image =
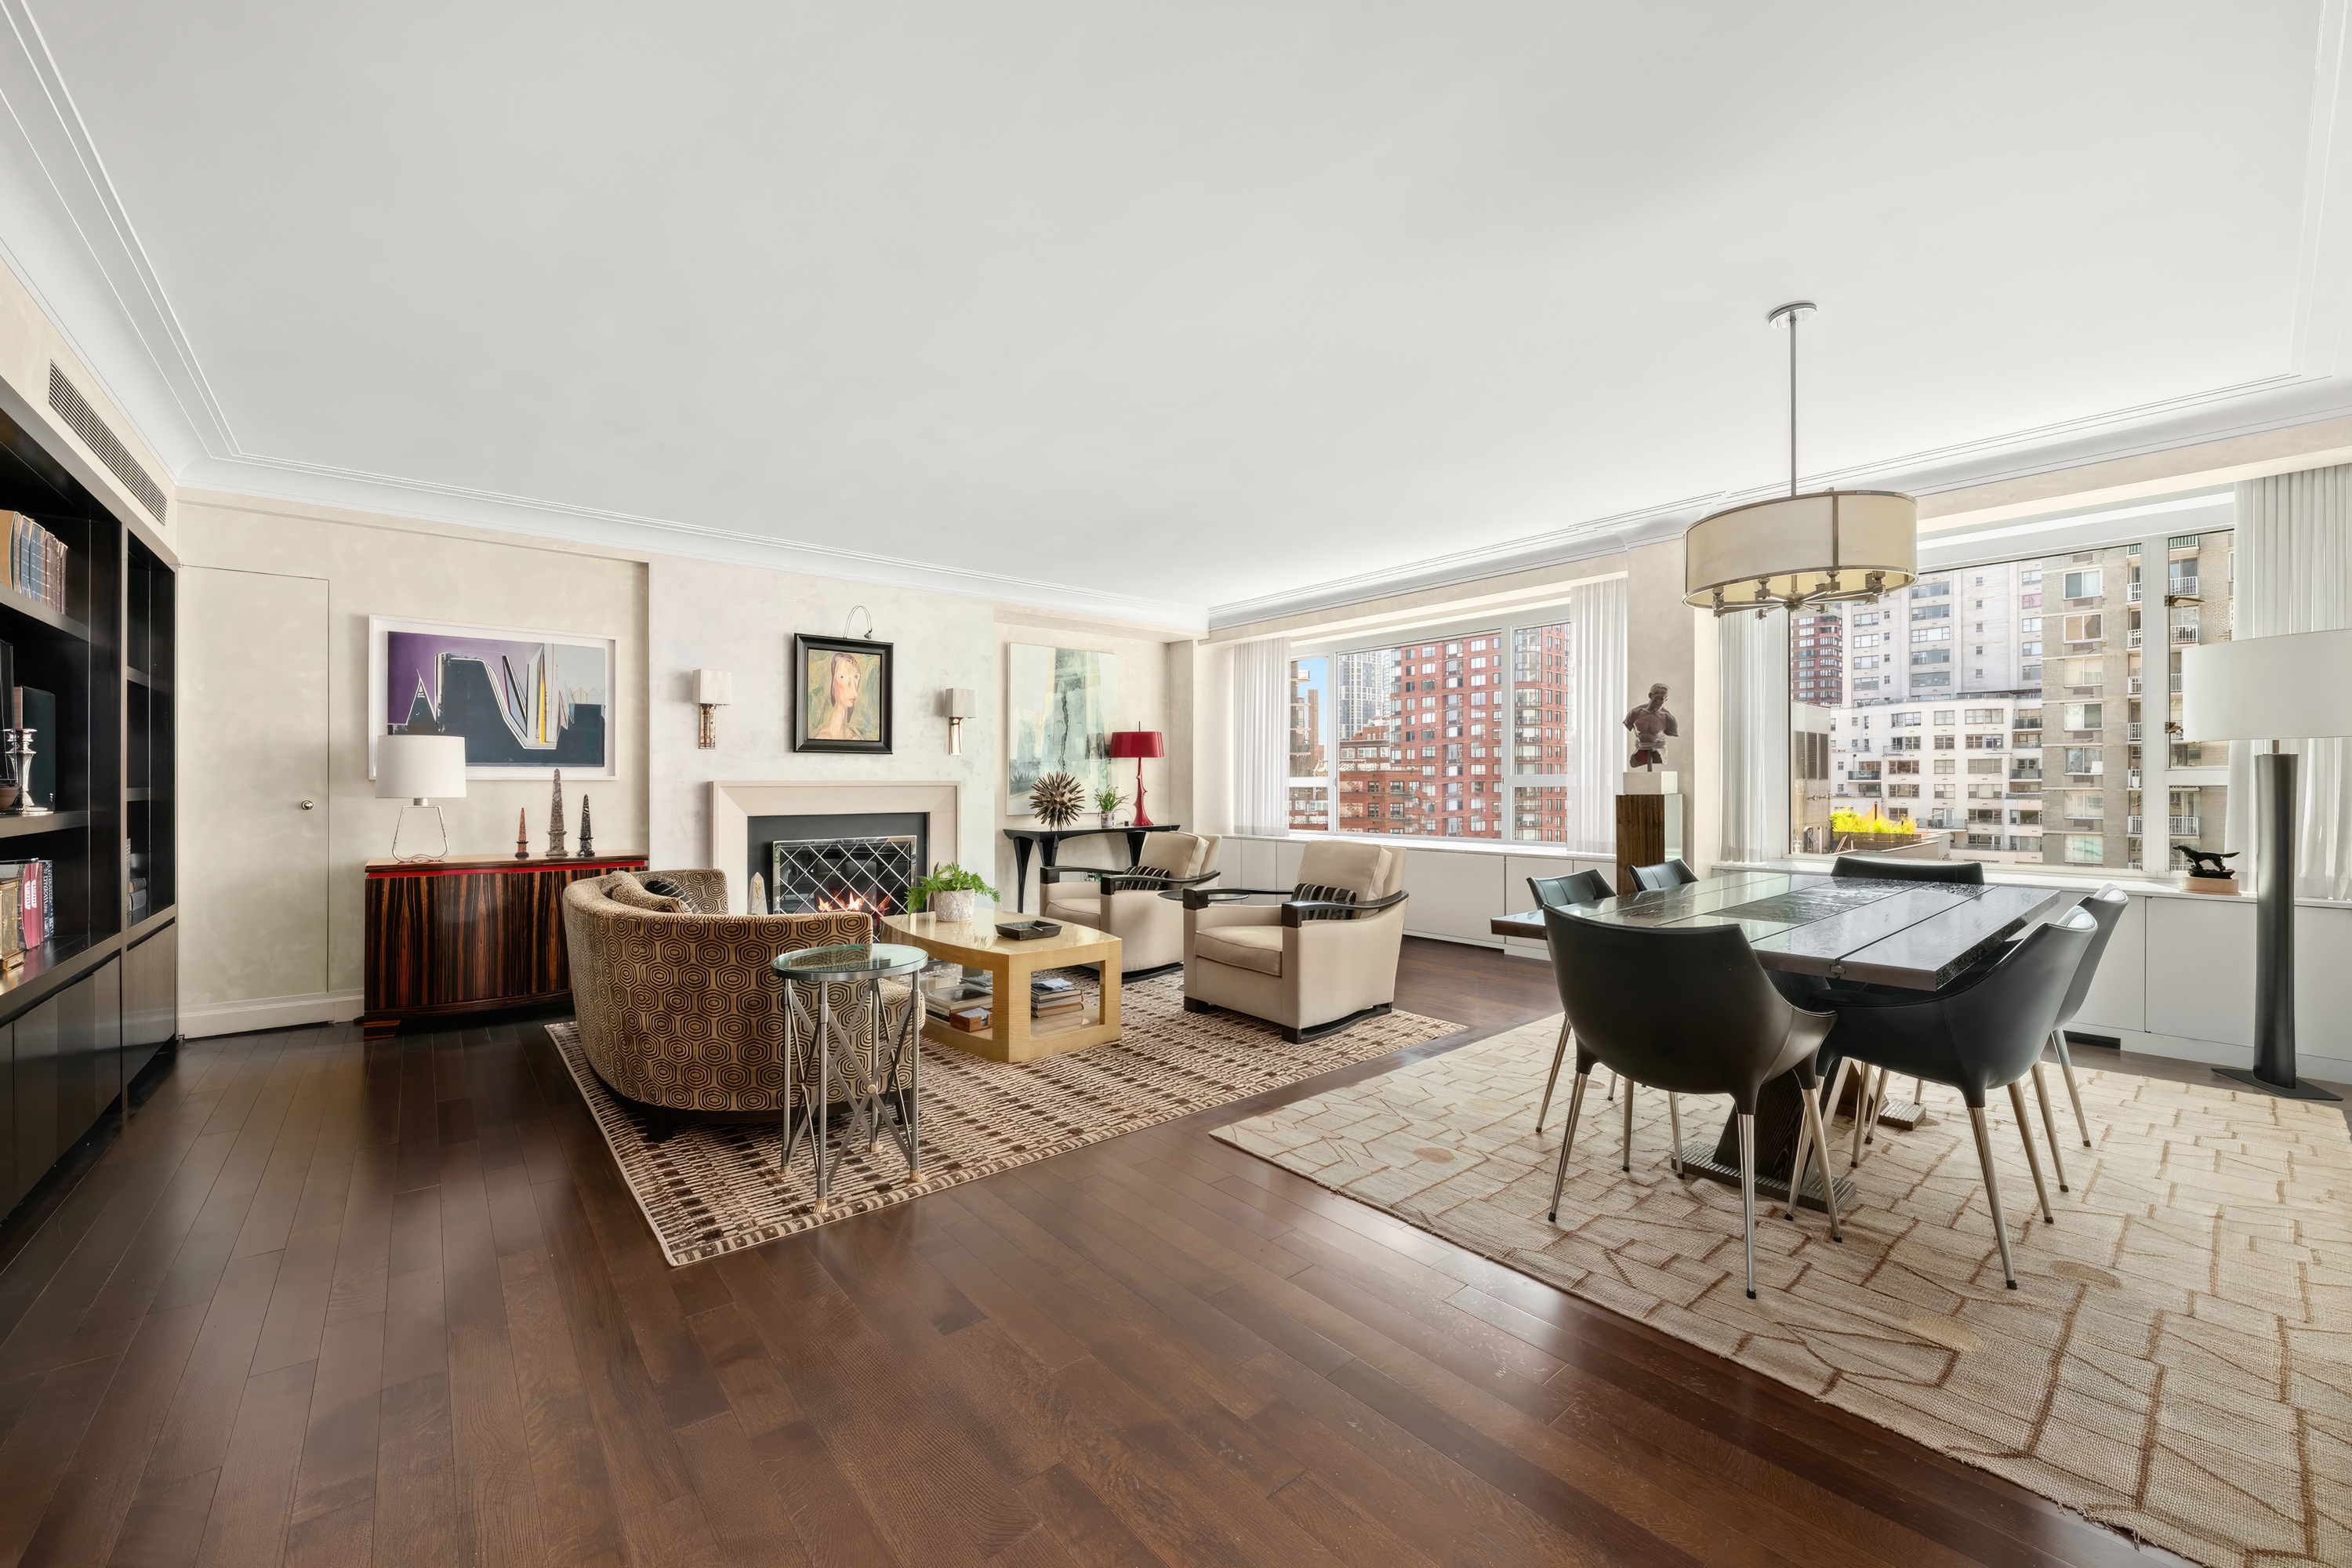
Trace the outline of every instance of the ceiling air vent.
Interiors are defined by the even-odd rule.
[[[166,521],[166,500],[159,487],[53,361],[49,368],[48,399],[51,408],[160,524]]]

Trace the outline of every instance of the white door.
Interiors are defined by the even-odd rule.
[[[187,566],[178,578],[181,998],[183,1028],[191,1036],[323,1020],[328,1017],[328,583],[322,579]]]

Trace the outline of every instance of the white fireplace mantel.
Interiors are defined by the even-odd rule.
[[[731,912],[745,912],[747,892],[742,873],[748,856],[750,818],[764,816],[890,813],[923,813],[928,818],[928,849],[933,864],[960,860],[959,831],[961,784],[952,781],[843,781],[713,782],[709,784],[709,865],[726,870]]]

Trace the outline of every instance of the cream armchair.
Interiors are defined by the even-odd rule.
[[[1189,889],[1184,898],[1186,1010],[1199,1012],[1219,1005],[1274,1023],[1294,1042],[1318,1037],[1391,1009],[1404,923],[1403,849],[1370,844],[1325,841],[1306,847],[1296,890],[1249,890],[1286,900],[1279,905],[1215,902],[1216,893]],[[1333,889],[1339,898],[1313,899],[1315,889]]]
[[[1120,939],[1123,979],[1139,978],[1181,967],[1185,957],[1185,912],[1177,901],[1160,897],[1161,892],[1206,886],[1215,881],[1222,837],[1171,832],[1148,835],[1138,864],[1120,872],[1052,866],[1041,869],[1041,912],[1046,920],[1066,921],[1104,931]]]

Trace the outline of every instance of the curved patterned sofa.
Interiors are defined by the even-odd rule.
[[[614,886],[637,878],[626,872],[573,881],[562,894],[564,929],[581,1045],[604,1085],[625,1099],[673,1116],[709,1121],[773,1121],[782,1115],[788,1010],[770,961],[781,952],[872,941],[873,924],[863,912],[775,915],[701,914],[637,907],[609,896]],[[853,1020],[856,1045],[872,1072],[873,1030],[863,986],[842,983],[830,987],[835,1013]],[[668,879],[687,889],[698,908],[726,909],[726,874],[714,868],[642,873]],[[895,1028],[914,999],[908,986],[884,981],[885,1024]],[[794,1029],[793,1044],[800,1052],[794,1098],[803,1098],[816,1076],[813,1045]],[[809,1017],[816,1016],[816,985],[796,982]]]

